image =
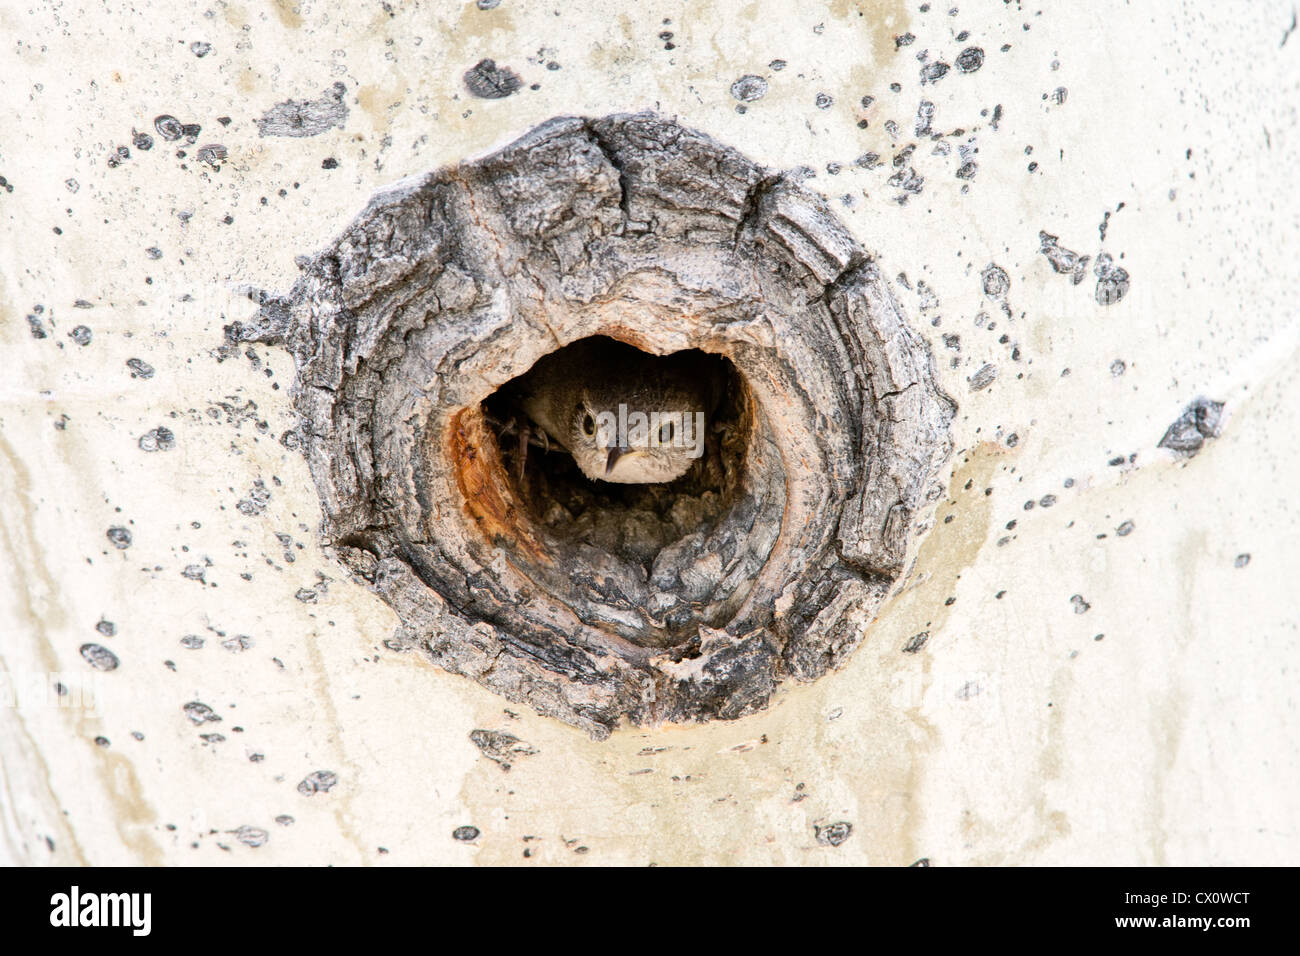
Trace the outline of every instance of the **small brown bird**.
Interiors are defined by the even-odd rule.
[[[553,440],[568,450],[587,478],[616,483],[654,483],[671,481],[683,475],[704,452],[706,424],[718,401],[709,357],[695,351],[656,356],[609,338],[593,336],[544,357],[513,385],[514,399],[521,409]]]

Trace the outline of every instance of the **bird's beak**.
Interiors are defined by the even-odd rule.
[[[605,472],[606,476],[610,475],[618,460],[631,450],[625,446],[617,446],[609,448]]]

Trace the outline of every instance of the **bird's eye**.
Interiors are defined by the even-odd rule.
[[[661,428],[659,434],[659,440],[661,444],[667,444],[671,442],[674,434],[674,427],[672,422],[666,422]]]
[[[584,415],[582,422],[582,431],[589,437],[594,435],[596,431],[596,423],[594,417],[589,413]]]

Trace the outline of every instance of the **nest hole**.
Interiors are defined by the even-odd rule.
[[[756,505],[747,490],[751,440],[756,428],[756,410],[750,391],[736,366],[726,357],[690,349],[718,402],[706,419],[702,452],[683,476],[669,482],[618,483],[589,479],[566,449],[542,434],[520,405],[511,381],[484,400],[479,409],[495,435],[500,470],[512,498],[523,511],[529,537],[542,542],[546,555],[545,567],[516,553],[521,565],[532,565],[535,579],[589,619],[641,645],[673,646],[696,636],[698,624],[724,624],[746,586],[731,583],[721,590],[718,585],[746,549],[736,543],[753,529]],[[625,620],[605,612],[611,602],[637,612]],[[714,572],[708,561],[711,550],[720,551]],[[602,606],[592,619],[582,608]],[[577,569],[596,569],[594,576]]]
[[[662,550],[692,534],[709,534],[735,502],[742,483],[752,414],[745,383],[733,364],[725,357],[689,350],[698,355],[720,401],[706,423],[703,452],[683,476],[667,483],[620,484],[587,478],[568,451],[541,432],[515,400],[508,384],[488,397],[481,406],[496,434],[502,465],[515,499],[524,505],[532,522],[559,546],[583,543],[649,570]]]

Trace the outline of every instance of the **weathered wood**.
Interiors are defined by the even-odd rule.
[[[299,438],[323,502],[323,536],[342,561],[394,608],[405,625],[400,639],[499,693],[603,736],[625,717],[636,723],[738,717],[763,707],[782,676],[811,680],[843,661],[898,574],[924,489],[947,452],[952,403],[936,387],[927,346],[911,330],[877,268],[817,196],[707,137],[654,115],[553,119],[491,156],[402,182],[378,194],[338,240],[303,264],[304,273],[287,297],[268,302],[254,325],[230,327],[229,338],[283,342],[296,355]],[[665,502],[610,506],[609,519],[681,534],[647,562],[618,545],[602,511],[586,517],[583,535],[560,533],[512,477],[482,404],[543,355],[592,334],[614,337],[657,355],[697,348],[731,362],[735,447],[721,448],[717,475],[732,469],[731,483],[682,485],[675,520]]]

